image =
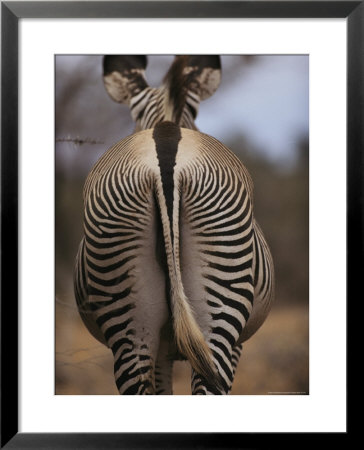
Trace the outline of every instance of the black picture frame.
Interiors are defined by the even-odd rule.
[[[21,18],[224,18],[347,18],[347,26],[347,208],[347,302],[358,290],[363,271],[363,175],[364,73],[364,1],[229,1],[163,2],[159,1],[87,2],[1,2],[1,127],[2,132],[1,139],[1,448],[12,449],[51,448],[104,449],[171,448],[175,449],[190,448],[202,449],[249,448],[259,448],[264,441],[269,442],[279,434],[229,433],[77,433],[18,433],[18,301],[18,99],[18,23]],[[295,434],[281,436],[283,445],[299,437]],[[301,444],[310,436],[307,432],[299,438]],[[342,437],[347,438],[349,433],[337,433]]]

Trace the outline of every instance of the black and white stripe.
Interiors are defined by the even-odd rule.
[[[165,107],[166,97],[167,94],[166,87],[158,88],[153,88],[147,87],[131,100],[130,107],[131,115],[136,124],[136,130],[142,130],[152,128],[157,124],[166,121],[174,121],[174,114],[172,109]],[[178,124],[183,128],[196,129],[194,121],[198,111],[199,102],[196,96],[193,92],[188,92],[186,96],[186,103],[184,107]]]
[[[106,152],[89,174],[84,187],[84,237],[80,245],[75,268],[75,294],[81,316],[90,332],[113,352],[116,384],[121,394],[172,394],[172,363],[174,359],[187,358],[192,364],[192,394],[227,394],[231,389],[243,342],[249,338],[263,323],[270,309],[274,288],[273,264],[269,249],[261,230],[254,219],[251,179],[246,169],[230,150],[214,138],[197,131],[194,122],[200,98],[205,98],[215,90],[219,81],[219,60],[211,56],[177,57],[160,89],[148,88],[144,76],[146,61],[141,57],[105,57],[104,77],[106,88],[114,100],[127,103],[139,131],[121,141]]]

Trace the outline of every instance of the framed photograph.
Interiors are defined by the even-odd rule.
[[[106,2],[9,2],[2,2],[1,309],[1,447],[8,448],[232,448],[252,447],[283,433],[308,439],[311,433],[334,433],[347,438],[347,330],[346,303],[356,290],[361,271],[363,172],[363,2],[318,2],[170,1]],[[137,166],[123,159],[135,147],[134,140],[141,149],[154,148]],[[155,170],[152,195],[144,207],[138,210],[152,182],[142,174]],[[166,158],[163,147],[175,145],[175,159]],[[139,313],[134,298],[146,299],[147,309]],[[114,168],[123,163],[125,185]],[[234,279],[235,266],[250,275]],[[254,185],[254,220],[249,204],[253,200],[251,178]],[[140,365],[136,376],[133,354],[137,354]],[[195,242],[199,255],[183,242]],[[162,342],[167,342],[165,361],[161,355]],[[153,235],[153,228],[162,230],[160,240]],[[226,222],[218,222],[226,207]],[[206,308],[196,301],[203,294]],[[141,183],[140,193],[130,181]],[[117,394],[166,394],[146,396]],[[183,333],[175,324],[184,322]],[[197,285],[204,279],[203,293]],[[223,242],[219,232],[224,225]]]

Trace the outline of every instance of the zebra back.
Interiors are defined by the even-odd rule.
[[[171,359],[183,357],[189,360],[193,369],[192,387],[195,394],[226,393],[230,391],[242,342],[255,333],[267,316],[273,296],[274,283],[272,258],[262,232],[255,221],[253,207],[253,185],[247,169],[229,149],[212,137],[197,131],[194,121],[197,114],[200,100],[207,98],[217,89],[220,81],[220,59],[216,56],[177,56],[159,88],[150,87],[145,78],[146,56],[114,56],[104,57],[104,80],[106,89],[113,100],[128,105],[136,125],[135,133],[123,139],[105,153],[90,172],[84,187],[85,218],[84,223],[85,236],[78,252],[75,276],[75,292],[81,316],[89,330],[95,337],[109,346],[113,352],[115,377],[120,393],[171,393]],[[159,255],[164,255],[164,261],[159,261]]]

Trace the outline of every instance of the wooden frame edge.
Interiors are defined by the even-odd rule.
[[[242,433],[229,433],[228,446],[225,433],[113,433],[18,433],[18,399],[18,325],[10,324],[8,317],[18,317],[17,296],[18,292],[18,22],[20,18],[118,17],[115,12],[125,17],[233,17],[260,18],[281,18],[308,17],[326,18],[339,17],[348,19],[348,76],[347,159],[348,181],[347,202],[348,206],[347,227],[348,262],[347,267],[348,298],[358,291],[363,271],[363,190],[362,178],[364,171],[363,140],[364,68],[364,1],[274,2],[194,2],[195,6],[186,6],[189,2],[171,2],[166,11],[166,2],[148,2],[2,2],[1,53],[2,70],[1,77],[1,234],[1,300],[1,448],[14,449],[30,449],[103,448],[107,439],[107,448],[130,449],[144,448],[146,441],[150,448],[242,448]],[[296,434],[265,433],[261,435],[244,433],[244,447],[260,445],[261,441],[279,435],[286,443],[290,437],[298,438]],[[309,438],[310,433],[300,436],[301,442]],[[13,301],[5,301],[10,292]],[[163,3],[164,13],[157,13]],[[185,11],[180,13],[182,3]],[[11,340],[8,339],[11,326]]]

